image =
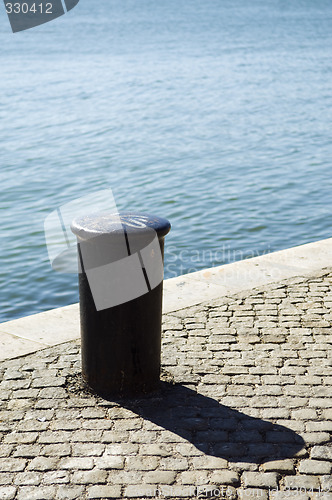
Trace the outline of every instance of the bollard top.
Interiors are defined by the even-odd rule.
[[[113,236],[122,235],[124,231],[133,236],[142,236],[146,233],[150,234],[152,229],[156,232],[159,238],[163,237],[170,231],[171,225],[167,219],[144,213],[128,212],[120,212],[111,214],[107,213],[96,213],[84,216],[74,219],[71,225],[71,230],[79,239],[84,240],[104,235],[108,235]]]

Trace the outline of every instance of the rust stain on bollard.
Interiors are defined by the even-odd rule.
[[[125,212],[116,214],[93,214],[73,220],[71,228],[77,238],[80,261],[79,279],[81,334],[82,376],[94,391],[103,396],[130,396],[149,392],[157,387],[160,379],[161,334],[164,236],[170,231],[170,223],[166,219],[145,214]]]

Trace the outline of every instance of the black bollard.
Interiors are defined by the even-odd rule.
[[[161,334],[164,236],[171,230],[169,220],[149,215],[126,212],[117,214],[94,214],[73,220],[71,228],[77,238],[79,259],[79,280],[81,336],[82,374],[84,379],[95,392],[103,396],[130,396],[149,392],[157,387],[160,379]]]

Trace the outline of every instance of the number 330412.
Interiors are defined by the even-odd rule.
[[[34,3],[30,6],[26,3],[6,3],[6,8],[7,14],[25,14],[29,13],[36,14],[52,14],[52,3],[45,3],[47,4],[39,3]]]

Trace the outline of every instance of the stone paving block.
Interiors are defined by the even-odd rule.
[[[306,444],[309,445],[317,445],[327,443],[330,441],[330,433],[324,432],[308,432],[302,433],[301,431],[301,436]]]
[[[88,488],[88,498],[91,499],[117,499],[121,498],[121,486],[117,485],[96,485]]]
[[[119,444],[115,443],[117,444],[106,444],[106,454],[111,455],[136,455],[138,451],[138,446],[137,444],[127,443]]]
[[[198,498],[206,498],[211,497],[214,490],[214,488],[208,485],[206,486],[201,486],[197,488],[193,485],[189,486],[183,485],[179,485],[165,486],[161,485],[158,489],[159,493],[165,497],[163,498],[178,499],[182,499],[186,500],[193,497]]]
[[[285,488],[292,490],[300,490],[298,491],[305,490],[318,490],[320,487],[320,482],[318,477],[313,475],[299,475],[297,476],[289,476],[285,477]]]
[[[9,432],[11,431],[11,427],[5,422],[0,420],[0,432]],[[0,406],[5,407],[6,405],[6,403],[0,399]],[[8,408],[8,406],[9,402],[7,405],[7,410]]]
[[[126,464],[125,466],[126,470],[143,470],[147,471],[150,470],[154,470],[156,469],[158,465],[158,461],[157,457],[153,457],[149,456],[151,457],[128,457],[126,460]]]
[[[312,386],[321,385],[322,383],[322,378],[317,376],[312,375],[312,376],[309,375],[299,376],[300,375],[296,376],[296,383],[302,385],[308,385]]]
[[[17,488],[13,486],[0,486],[0,500],[13,500],[15,497]]]
[[[27,470],[34,471],[48,471],[52,470],[56,468],[58,464],[58,458],[56,457],[51,458],[49,457],[36,457],[27,465]]]
[[[71,420],[55,419],[50,425],[50,430],[59,431],[57,430],[73,431],[79,429],[81,429],[83,423],[79,420]]]
[[[286,490],[287,491],[271,491],[270,494],[270,500],[288,500],[286,499],[295,500],[309,500],[310,496],[306,492]]]
[[[20,371],[12,369],[7,369],[3,375],[2,379],[5,380],[11,380],[24,379],[25,375]]]
[[[76,471],[72,474],[71,479],[71,484],[84,484],[88,485],[99,484],[105,484],[107,477],[107,471],[96,469],[91,470]]]
[[[238,500],[268,500],[268,493],[266,490],[255,488],[239,488],[237,491],[238,496]]]
[[[310,398],[309,405],[311,407],[319,409],[324,408],[331,408],[332,406],[332,399],[331,397],[328,397],[324,398]]]
[[[65,403],[63,400],[41,399],[40,399],[39,400],[35,402],[35,409],[38,410],[44,410],[57,408],[61,408],[67,405]]]
[[[51,376],[45,377],[46,376],[42,377],[35,377],[31,383],[31,387],[36,388],[45,388],[49,389],[51,387],[59,387],[64,385],[66,380],[65,377],[49,377]],[[40,396],[43,397],[42,393],[40,393]]]
[[[303,435],[305,428],[305,424],[303,421],[297,420],[289,420],[278,419],[275,423],[284,427],[292,430],[299,434]]]
[[[173,448],[171,445],[167,444],[148,444],[146,445],[141,445],[140,448],[140,454],[144,455],[161,456],[171,456],[173,453]],[[136,448],[129,448],[132,452],[131,454],[136,455],[137,451],[138,451],[138,447]],[[128,452],[124,454],[129,454],[129,453]],[[121,446],[119,449],[120,449],[121,452]]]
[[[109,484],[121,484],[123,485],[128,484],[133,484],[144,483],[144,479],[148,473],[144,473],[141,471],[124,471],[126,470],[117,471],[113,470],[108,473],[108,477],[107,482]]]
[[[259,467],[259,464],[250,462],[250,458],[249,456],[246,460],[246,457],[242,457],[243,461],[233,462],[229,462],[228,468],[237,471],[238,473],[242,473],[244,471],[258,471]]]
[[[321,431],[332,432],[332,420],[326,420],[322,421],[319,421],[307,422],[306,426],[306,430],[309,432],[317,432]]]
[[[158,498],[157,495],[157,490],[156,486],[151,484],[152,485],[146,484],[145,485],[139,484],[131,484],[133,485],[129,485],[125,486],[124,493],[125,497],[130,498]]]
[[[99,442],[99,444],[102,440],[102,431],[100,430],[79,430],[72,433],[71,440],[73,442]]]
[[[94,458],[94,465],[98,468],[102,469],[107,470],[117,469],[120,470],[124,468],[124,463],[125,459],[121,456],[114,456],[105,454],[101,457]]]
[[[82,422],[82,410],[80,407],[79,409],[73,408],[75,409],[64,407],[66,408],[59,407],[55,407],[55,415],[52,419],[52,421],[61,420],[67,420],[65,421],[72,420],[81,420]],[[52,400],[56,403],[57,400]]]
[[[224,459],[219,457],[207,456],[200,456],[202,457],[193,458],[192,461],[193,466],[194,470],[205,469],[203,470],[208,469],[212,470],[217,469],[226,469],[228,465],[228,461]]]
[[[129,409],[116,406],[117,407],[110,408],[107,413],[108,414],[108,418],[112,420],[117,419],[121,419],[136,418],[137,416],[135,413],[130,410]]]
[[[263,419],[288,419],[290,416],[290,410],[287,408],[268,408],[266,409],[262,409],[261,411],[261,415]]]
[[[62,387],[47,387],[43,389],[40,389],[38,393],[38,397],[42,399],[62,399],[66,397],[67,395],[66,390]]]
[[[320,476],[321,487],[323,491],[327,491],[332,492],[332,477],[329,473],[329,475],[326,475]]]
[[[290,459],[286,459],[284,460],[280,460],[267,462],[263,464],[262,469],[266,472],[294,473],[294,460]]]
[[[0,442],[0,458],[7,457],[10,455],[14,448],[14,445],[2,444]]]
[[[42,483],[44,484],[51,484],[49,485],[56,484],[68,484],[70,481],[70,476],[68,472],[66,471],[57,471],[59,470],[47,472],[43,475]]]
[[[319,459],[332,461],[332,447],[330,446],[314,446],[311,451],[311,458],[314,459]]]
[[[25,459],[17,458],[0,458],[0,471],[3,472],[20,472],[24,470],[26,465],[26,461]]]
[[[143,423],[141,418],[131,418],[129,419],[119,419],[114,422],[113,429],[116,431],[125,431],[136,430],[141,428]]]
[[[82,499],[83,497],[84,487],[82,486],[59,486],[59,487],[57,491],[56,498],[58,500],[71,500]]]
[[[56,488],[53,486],[45,486],[41,487],[29,486],[18,487],[17,496],[17,500],[54,500],[56,493]]]
[[[21,389],[26,389],[30,388],[31,380],[27,379],[22,379],[20,380],[4,380],[0,382],[0,390],[3,391],[16,391],[15,395],[18,397],[17,395]]]
[[[278,485],[278,477],[277,473],[273,472],[257,472],[245,471],[242,475],[242,479],[245,487],[250,488],[248,487],[267,488],[276,488]]]
[[[33,458],[39,455],[40,455],[42,446],[40,445],[19,445],[17,446],[16,446],[15,450],[12,455],[13,457],[24,458]]]
[[[304,447],[299,450],[296,450],[292,451],[292,456],[295,458],[303,459],[304,458],[308,458],[309,456],[309,450],[305,447]]]
[[[285,390],[280,387],[281,386],[275,385],[264,385],[266,386],[261,386],[256,388],[256,395],[263,396],[267,396],[272,395],[276,396],[281,395],[285,393]]]
[[[35,442],[38,438],[38,433],[36,432],[13,432],[11,433],[6,435],[3,440],[4,443],[25,444],[31,444]]]
[[[68,432],[64,431],[47,431],[40,434],[38,439],[38,443],[45,444],[62,443],[71,441],[73,439],[71,434],[68,430]]]
[[[291,413],[292,418],[302,420],[316,420],[318,415],[317,410],[309,408],[302,408],[304,409],[293,410]]]
[[[16,474],[14,473],[0,472],[0,485],[11,485],[13,482],[16,476]]]
[[[323,419],[324,418],[330,420],[332,420],[332,408],[328,408],[330,409],[324,409],[322,412]]]
[[[208,483],[209,470],[191,470],[189,471],[185,471],[180,473],[177,477],[177,482],[181,484],[189,485],[206,484]]]
[[[91,407],[95,405],[95,401],[92,399],[87,398],[71,397],[68,402],[68,407],[71,408],[85,408],[89,406]]]
[[[97,443],[73,443],[71,446],[71,453],[73,457],[78,456],[76,457],[85,456],[100,457],[104,453],[105,449],[105,444]],[[60,453],[61,449],[57,448],[52,453]],[[52,452],[52,448],[50,448],[45,454],[49,454]],[[63,452],[67,451],[66,445],[61,445],[64,446]]]
[[[212,472],[212,473],[210,477],[210,481],[212,484],[223,485],[238,485],[240,481],[239,475],[237,472],[229,470],[221,470],[223,469]]]
[[[106,444],[107,443],[118,443],[125,442],[129,441],[129,432],[127,431],[120,431],[122,432],[111,430],[104,430],[102,435],[101,442]]]
[[[180,444],[175,444],[174,451],[182,456],[187,457],[195,457],[202,456],[203,452],[190,443],[182,443]]]
[[[59,469],[72,470],[89,470],[93,468],[93,459],[90,457],[73,457],[67,458],[67,457],[60,460],[58,465]]]
[[[41,482],[42,478],[42,474],[38,472],[28,472],[24,471],[26,472],[21,472],[16,474],[13,478],[13,481],[15,485],[39,485]]]
[[[183,471],[188,470],[189,464],[188,465],[188,460],[185,458],[165,457],[167,458],[161,458],[160,462],[159,463],[159,467],[161,470],[176,471]]]
[[[138,431],[130,431],[128,440],[132,443],[152,443],[156,441],[157,437],[157,432],[153,431],[147,431],[142,430]],[[182,441],[181,437],[173,434],[172,436],[169,436],[169,439],[165,439],[162,435],[162,439],[166,442],[171,442]],[[168,431],[162,431],[163,435]]]
[[[110,420],[106,419],[102,419],[98,418],[100,419],[90,419],[81,421],[81,426],[83,429],[98,430],[110,430],[112,426],[112,422]],[[128,434],[124,432],[125,433],[117,433],[120,434]]]
[[[37,419],[27,419],[29,420],[24,420],[18,423],[16,430],[21,432],[22,431],[29,431],[27,432],[38,431],[36,432],[45,431],[48,427],[50,422],[46,421],[42,421]],[[30,401],[30,405],[31,407],[31,403]]]
[[[145,475],[145,479],[147,483],[154,484],[171,484],[175,481],[176,473],[172,471],[163,471],[159,470],[161,471],[151,471],[146,473]]]
[[[317,492],[310,495],[310,500],[332,500],[332,492],[325,492],[319,491],[321,492]]]
[[[84,419],[88,419],[105,418],[105,411],[103,408],[95,407],[91,407],[87,408],[83,408],[80,413],[81,415]]]
[[[244,431],[238,431],[229,434],[230,439],[234,441],[236,444],[236,442],[243,443],[260,443],[264,440],[262,436],[258,431],[254,430],[246,430]]]
[[[41,450],[39,454],[40,455],[48,457],[63,457],[71,455],[71,446],[68,442],[63,444],[53,444],[45,445],[41,446]],[[72,456],[75,456],[74,452]],[[80,445],[83,446],[85,445]]]
[[[332,464],[331,462],[316,460],[303,460],[300,464],[299,468],[299,472],[301,473],[308,474],[330,474],[332,468]]]

